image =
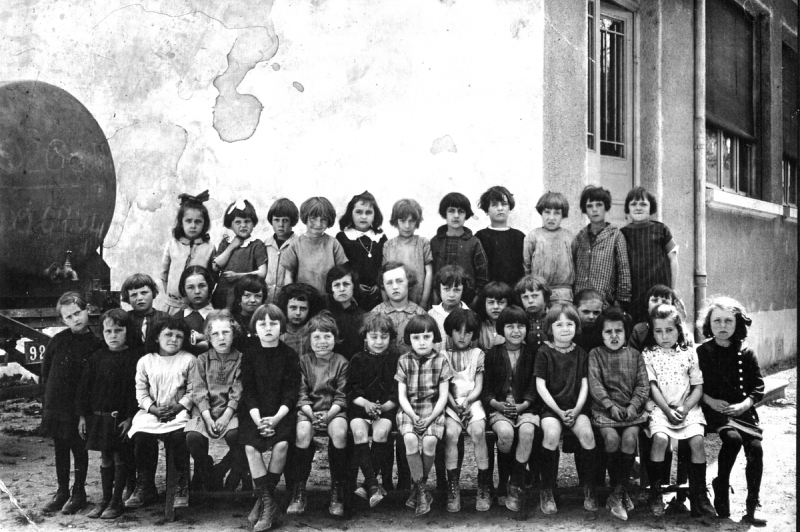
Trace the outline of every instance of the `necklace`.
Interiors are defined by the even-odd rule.
[[[360,237],[356,239],[362,247],[367,253],[368,258],[372,258],[372,256],[371,252],[374,242],[371,238],[370,240],[369,238],[370,242],[369,248],[366,247],[360,239]]]

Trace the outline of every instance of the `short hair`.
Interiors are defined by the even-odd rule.
[[[203,216],[204,223],[200,239],[207,242],[210,238],[209,232],[210,228],[210,216],[207,208],[203,202],[208,200],[208,190],[195,197],[185,193],[179,195],[180,205],[176,218],[176,224],[173,229],[172,234],[175,239],[186,238],[183,226],[183,218],[187,210],[192,209],[200,211],[202,218]]]
[[[447,209],[452,207],[464,210],[468,219],[474,215],[468,198],[464,195],[458,192],[452,192],[445,195],[440,202],[438,212],[442,218],[446,218]]]
[[[136,273],[126,278],[121,287],[121,298],[123,302],[130,303],[129,294],[129,290],[136,290],[145,287],[149,287],[154,297],[158,295],[159,291],[155,282],[151,276],[143,273]]]
[[[61,295],[58,300],[56,306],[57,313],[60,315],[63,307],[74,304],[78,306],[80,310],[86,310],[88,307],[88,303],[85,297],[79,293],[72,290]]]
[[[514,287],[513,291],[518,304],[522,307],[521,296],[527,291],[541,291],[546,304],[549,304],[552,291],[543,278],[539,276],[528,274],[519,280]]]
[[[643,348],[648,349],[654,347],[656,343],[654,335],[654,321],[657,319],[665,319],[672,320],[678,332],[678,338],[677,345],[682,350],[688,349],[689,344],[684,329],[681,316],[678,310],[675,306],[667,304],[660,304],[650,312],[648,321],[649,325],[648,331],[643,343]]]
[[[609,211],[611,207],[611,194],[608,189],[607,189],[593,185],[587,185],[583,190],[580,197],[580,204],[581,212],[585,214],[586,212],[586,204],[590,201],[599,201],[603,203],[606,211]]]
[[[186,297],[185,283],[190,276],[199,275],[203,276],[208,286],[209,298],[214,288],[214,281],[212,276],[208,269],[203,266],[196,265],[192,265],[185,268],[180,277],[179,282],[179,291],[180,295]]]
[[[513,210],[515,206],[515,201],[512,193],[504,186],[492,186],[481,195],[479,199],[479,208],[487,213],[491,204],[503,201],[507,201],[509,206],[509,210]]]
[[[397,261],[390,261],[383,264],[380,269],[377,278],[377,285],[383,290],[383,277],[386,272],[399,268],[403,268],[407,277],[409,289],[417,284],[417,278],[415,272],[404,263]]]
[[[697,325],[701,330],[704,337],[709,338],[713,338],[714,336],[711,330],[711,316],[714,309],[722,310],[733,313],[735,317],[735,329],[731,339],[733,342],[740,343],[746,339],[748,334],[748,328],[752,323],[744,306],[739,302],[732,298],[724,296],[719,296],[714,298],[701,310]]]
[[[162,319],[158,320],[149,328],[145,344],[145,349],[147,353],[158,353],[159,349],[159,344],[158,339],[162,331],[167,329],[181,331],[184,336],[181,348],[183,350],[188,341],[191,330],[189,326],[181,316],[180,313],[175,315],[170,315]]]
[[[223,223],[225,227],[230,229],[235,218],[250,219],[255,227],[258,223],[258,217],[254,207],[247,199],[242,199],[230,204],[226,210],[223,220]]]
[[[313,286],[303,283],[292,283],[283,287],[278,295],[277,301],[277,305],[284,315],[288,314],[287,309],[288,304],[291,299],[308,302],[309,308],[309,318],[320,312],[324,307],[324,300],[317,290]]]
[[[417,314],[412,317],[407,324],[404,330],[404,335],[403,340],[406,345],[411,345],[410,338],[412,334],[420,334],[428,332],[432,333],[434,342],[438,343],[442,342],[442,338],[439,326],[434,318],[428,314]]]
[[[309,218],[320,217],[324,219],[329,227],[334,225],[336,217],[336,213],[335,209],[331,203],[327,198],[318,196],[309,198],[302,203],[300,209],[300,217],[302,222],[307,225]]]
[[[480,331],[480,320],[477,314],[473,311],[469,309],[457,308],[448,314],[444,321],[444,328],[446,336],[451,336],[454,331],[459,331],[463,328],[467,333],[472,332],[474,336]]]
[[[416,221],[417,228],[423,220],[423,210],[420,204],[414,199],[405,198],[397,201],[393,206],[390,219],[390,225],[397,227],[398,223],[398,220],[404,220],[409,217]]]
[[[259,306],[253,314],[249,324],[251,331],[255,332],[257,322],[261,321],[265,321],[266,316],[271,320],[280,322],[280,334],[284,333],[286,331],[287,319],[283,311],[276,305],[270,303],[266,303]]]
[[[352,212],[358,202],[369,203],[374,210],[374,218],[371,227],[375,233],[382,233],[383,216],[375,198],[370,192],[364,191],[363,193],[353,196],[347,205],[345,211],[340,218],[339,225],[342,231],[353,225]]]
[[[498,318],[495,329],[498,335],[504,336],[505,332],[505,326],[511,324],[517,324],[524,325],[526,329],[526,334],[529,327],[529,319],[527,313],[520,306],[514,305],[510,305],[501,312]]]
[[[290,219],[290,225],[293,226],[297,224],[299,220],[299,212],[297,206],[290,199],[284,198],[280,198],[274,202],[268,210],[267,219],[270,224],[272,223],[274,217],[286,217]]]
[[[479,293],[476,311],[483,321],[489,319],[486,310],[486,300],[490,298],[499,300],[506,299],[507,305],[513,304],[513,293],[512,289],[507,283],[500,281],[489,281]]]
[[[595,324],[598,333],[602,333],[605,323],[609,321],[619,321],[623,323],[626,341],[630,338],[633,325],[631,317],[621,309],[615,306],[610,306],[601,312]]]
[[[127,328],[130,326],[131,320],[129,314],[124,310],[120,308],[114,308],[103,313],[100,319],[101,326],[105,327],[104,323],[107,320],[111,320],[115,325]]]
[[[650,205],[650,215],[657,213],[657,201],[654,195],[645,189],[644,187],[638,186],[630,190],[627,195],[625,200],[624,209],[625,214],[630,214],[629,205],[631,201],[646,199]]]
[[[261,277],[256,274],[248,274],[241,277],[234,285],[234,307],[241,302],[244,292],[261,293],[264,300],[267,298],[267,287],[265,282]]]
[[[333,334],[335,343],[339,344],[340,338],[340,334],[338,326],[331,312],[327,310],[324,310],[311,318],[309,320],[305,327],[305,336],[309,340],[313,332],[318,331]]]
[[[366,335],[370,332],[375,332],[388,333],[390,337],[390,340],[393,344],[397,337],[397,331],[392,321],[386,314],[380,313],[368,313],[363,317],[361,325],[359,329],[359,336],[362,340],[366,340]]]
[[[329,270],[326,275],[325,285],[326,293],[332,296],[333,292],[332,287],[333,282],[350,274],[353,284],[353,296],[356,301],[360,301],[362,294],[360,284],[360,280],[358,274],[353,267],[352,263],[348,262],[336,265]]]
[[[205,319],[203,327],[203,333],[206,337],[210,345],[210,338],[209,336],[212,323],[216,321],[229,322],[231,325],[232,332],[234,337],[241,335],[241,327],[235,319],[230,311],[226,309],[218,309],[210,312]]]
[[[575,336],[579,335],[582,329],[580,317],[576,308],[572,303],[562,303],[560,302],[553,305],[546,315],[543,326],[548,338],[553,342],[552,326],[559,318],[562,314],[575,324]]]
[[[537,212],[541,215],[545,209],[560,209],[563,218],[567,218],[569,213],[569,203],[565,195],[559,192],[554,192],[548,191],[540,197],[536,205]]]
[[[603,296],[597,291],[593,289],[584,289],[575,294],[573,299],[573,303],[575,307],[580,307],[583,302],[588,301],[597,300],[604,304]]]
[[[441,296],[441,286],[454,287],[461,285],[466,293],[472,285],[472,280],[470,276],[464,272],[462,267],[455,265],[448,265],[439,269],[434,276],[433,281],[433,291]]]

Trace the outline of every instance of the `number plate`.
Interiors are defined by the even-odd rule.
[[[32,341],[28,341],[24,343],[25,355],[25,365],[40,364],[43,362],[43,358],[46,346],[40,342]]]

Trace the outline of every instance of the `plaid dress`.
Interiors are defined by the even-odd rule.
[[[588,383],[592,401],[592,423],[598,427],[625,427],[647,422],[648,414],[644,407],[650,395],[650,389],[645,362],[639,351],[629,347],[624,347],[616,351],[610,351],[605,345],[593,349],[589,355],[589,370]],[[639,415],[633,420],[617,421],[610,417],[609,410],[613,405],[625,410],[629,405],[634,406]]]
[[[631,276],[625,239],[619,229],[607,223],[605,228],[594,237],[590,236],[590,224],[583,228],[578,234],[573,242],[572,248],[573,258],[576,270],[574,291],[576,294],[584,289],[593,289],[599,292],[608,303],[618,300],[624,302],[631,301]]]
[[[421,357],[412,352],[402,355],[398,362],[395,378],[396,382],[406,384],[408,401],[416,414],[423,418],[431,414],[439,397],[439,385],[443,382],[450,381],[454,375],[446,356],[433,350],[428,357]],[[398,431],[402,434],[415,433],[414,424],[411,418],[400,407],[397,414],[397,423]],[[427,436],[434,436],[439,439],[443,437],[445,421],[444,410],[420,437]]]

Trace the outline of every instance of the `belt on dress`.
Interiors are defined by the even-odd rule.
[[[108,412],[93,411],[94,415],[96,416],[116,418],[119,416],[118,411]]]

